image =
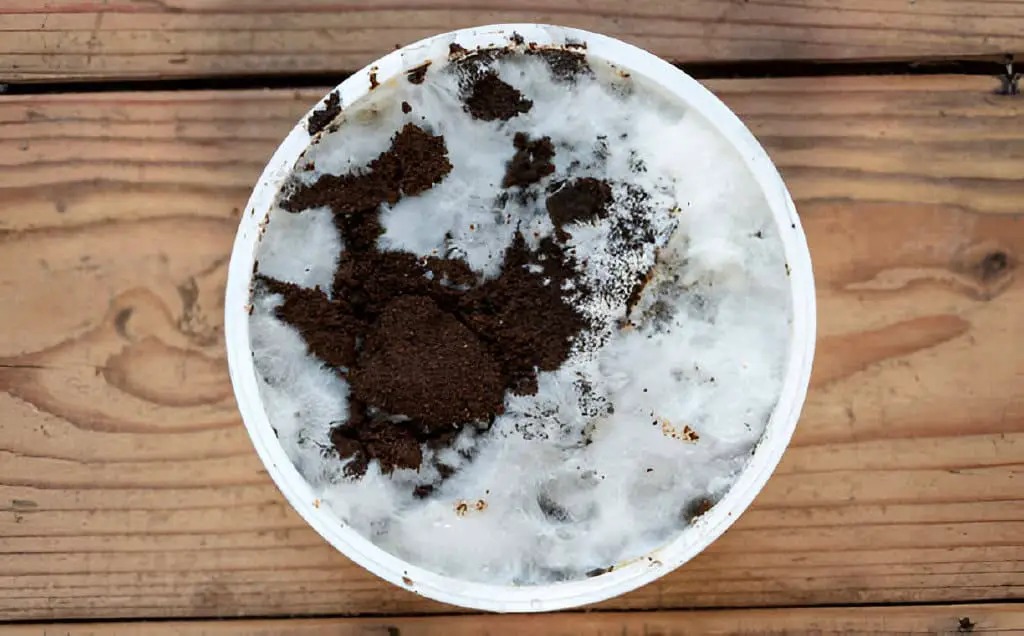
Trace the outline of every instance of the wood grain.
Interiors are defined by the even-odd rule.
[[[0,452],[0,618],[21,619],[435,612],[446,608],[376,580],[332,550],[290,510],[261,467],[235,412],[221,347],[221,315],[226,263],[240,207],[276,143],[323,91],[228,91],[0,97]],[[753,508],[712,548],[675,574],[603,607],[617,609],[1018,599],[1024,592],[1024,335],[1024,99],[994,96],[995,81],[987,78],[917,77],[716,82],[712,86],[758,133],[792,188],[809,237],[819,286],[820,339],[811,392],[793,446]]]
[[[631,0],[444,0],[391,0],[385,3],[362,0],[121,0],[101,3],[76,0],[7,0],[0,9],[0,81],[201,76],[256,73],[336,72],[357,70],[391,49],[432,34],[480,24],[531,22],[562,24],[614,35],[676,61],[922,59],[1024,53],[1024,0]]]
[[[974,634],[1008,634],[1024,632],[1024,604],[986,604],[982,605],[738,610],[643,613],[582,613],[535,616],[444,616],[430,617],[247,620],[146,623],[68,624],[0,627],[0,636],[117,636],[143,633],[149,636],[301,636],[327,634],[338,636],[516,636],[527,634],[534,636],[662,636],[751,634],[789,636],[800,634],[853,636],[857,634],[894,635],[927,634],[931,635]]]

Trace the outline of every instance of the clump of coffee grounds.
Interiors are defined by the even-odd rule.
[[[550,70],[553,77],[557,80],[565,82],[574,82],[581,76],[593,76],[593,71],[584,54],[577,51],[562,49],[551,48],[531,47],[526,54],[537,56],[545,62]]]
[[[563,227],[568,224],[579,222],[590,222],[607,216],[608,212],[607,208],[612,199],[611,188],[607,182],[587,177],[556,185],[554,192],[546,199],[546,207],[560,240],[565,241],[569,237]]]
[[[500,79],[496,72],[485,72],[471,83],[464,101],[466,111],[475,119],[487,121],[501,120],[506,121],[519,114],[528,112],[532,108],[533,102],[523,97],[522,93],[512,86]]]
[[[365,474],[371,460],[375,459],[379,462],[382,472],[391,473],[395,468],[417,469],[421,466],[423,457],[421,443],[410,428],[395,424],[391,419],[370,411],[356,403],[350,405],[350,419],[331,430],[330,438],[335,450],[339,456],[350,460],[345,467],[346,474],[355,477]]]
[[[527,247],[523,236],[517,233],[505,255],[502,275],[468,291],[460,300],[459,312],[466,324],[500,356],[506,379],[506,387],[517,394],[530,395],[537,392],[537,371],[552,371],[558,369],[568,356],[573,343],[572,338],[587,326],[583,317],[562,298],[562,284],[576,273],[560,247],[550,240],[543,241],[537,253],[531,252]],[[539,265],[543,270],[536,273],[529,270],[528,265]]]
[[[283,209],[298,213],[309,207],[330,206],[344,244],[330,294],[259,276],[263,290],[284,296],[274,315],[297,329],[313,354],[349,381],[349,420],[333,428],[331,440],[339,457],[347,459],[346,472],[354,477],[363,474],[374,459],[386,474],[397,468],[419,468],[423,460],[422,445],[438,449],[452,443],[463,424],[473,422],[486,427],[503,409],[505,391],[531,395],[537,391],[537,371],[557,370],[569,355],[574,340],[587,325],[583,317],[562,297],[561,284],[577,273],[557,243],[545,240],[538,251],[531,252],[520,234],[506,250],[502,275],[483,282],[463,260],[436,257],[422,258],[405,251],[381,252],[376,245],[381,232],[379,206],[428,190],[451,170],[443,137],[431,135],[409,123],[392,140],[390,148],[373,160],[365,171],[338,176],[325,175],[309,186],[295,182],[279,203]],[[548,139],[528,143],[523,135],[522,148],[549,165],[554,150]],[[436,466],[443,478],[452,473]]]
[[[314,135],[321,131],[335,119],[341,112],[340,98],[337,92],[331,92],[322,108],[314,111],[309,118],[307,122],[307,130],[310,135]]]
[[[555,149],[550,138],[546,136],[539,139],[530,139],[526,133],[518,132],[514,136],[513,143],[516,151],[508,165],[502,184],[504,188],[528,186],[553,173],[555,169],[552,159],[555,155]]]
[[[281,294],[284,302],[275,309],[276,316],[281,320],[296,327],[313,355],[335,368],[347,368],[356,362],[356,335],[362,328],[345,300],[331,300],[319,288],[311,289],[257,275],[257,281],[266,292]]]
[[[359,364],[349,375],[352,392],[365,402],[386,412],[411,418],[425,434],[447,430],[464,422],[488,420],[502,403],[505,389],[501,367],[480,339],[452,313],[445,312],[429,296],[397,296],[388,303],[367,334],[359,355]]]
[[[371,161],[366,172],[360,174],[322,175],[310,186],[294,187],[292,192],[280,202],[286,211],[296,212],[313,207],[328,206],[337,214],[349,214],[374,209],[382,203],[394,204],[403,196],[412,196],[422,193],[441,181],[452,169],[442,137],[431,135],[416,125],[409,123],[393,138],[391,148]]]

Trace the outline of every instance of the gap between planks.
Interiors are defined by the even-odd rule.
[[[212,621],[69,623],[0,626],[0,636],[118,636],[143,633],[149,636],[237,636],[258,634],[262,636],[302,636],[329,633],[335,636],[474,636],[478,634],[493,636],[566,636],[682,636],[686,635],[713,636],[730,634],[787,635],[921,634],[942,635],[967,634],[1018,634],[1024,632],[1024,604],[1002,603],[928,606],[868,606],[853,608],[798,608],[616,613],[567,613],[543,615],[455,615],[424,617],[239,619]]]
[[[986,76],[998,78],[1000,83],[994,90],[995,94],[1018,95],[1020,75],[1015,68],[1015,60],[1023,56],[1008,54],[975,59],[896,61],[881,62],[756,61],[693,63],[674,63],[677,67],[697,80],[803,78],[946,75]],[[109,79],[86,81],[77,80],[0,83],[0,94],[21,95],[37,94],[190,91],[210,90],[219,91],[266,89],[298,89],[337,85],[351,75],[352,70],[332,73],[258,74],[127,80]]]

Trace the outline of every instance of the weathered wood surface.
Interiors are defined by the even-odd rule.
[[[330,619],[294,619],[84,624],[37,625],[0,628],[0,636],[120,636],[134,634],[150,636],[308,636],[326,634],[345,636],[532,636],[713,636],[743,634],[793,636],[801,634],[853,636],[857,634],[896,635],[1014,634],[1024,632],[1024,606],[1017,604],[981,605],[785,609],[769,610],[728,610],[689,612],[561,614],[538,616],[448,616],[375,619],[344,618]]]
[[[119,0],[115,2],[82,2],[78,0],[7,0],[0,5],[0,82],[22,80],[127,78],[219,75],[223,74],[336,72],[356,70],[395,46],[456,28],[504,22],[544,22],[579,27],[616,36],[677,61],[922,59],[1024,53],[1024,0],[593,0],[397,0],[386,2],[359,0]]]
[[[222,351],[222,295],[230,243],[249,188],[278,141],[323,91],[258,91],[1,97],[0,102],[0,544],[0,619],[434,612],[444,607],[376,580],[333,551],[290,510],[263,470],[236,415]],[[809,236],[819,285],[820,340],[811,393],[793,446],[753,508],[711,549],[672,576],[604,606],[622,609],[1011,599],[1024,593],[1024,281],[1019,270],[1024,238],[1024,100],[994,95],[995,79],[930,77],[716,82],[712,87],[749,122],[776,160],[793,191]]]

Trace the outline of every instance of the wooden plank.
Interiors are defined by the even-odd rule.
[[[0,636],[115,636],[144,633],[150,636],[304,636],[328,633],[337,636],[519,636],[526,633],[535,636],[646,636],[656,634],[660,636],[749,634],[772,635],[812,634],[819,636],[830,634],[849,636],[856,634],[1007,634],[1024,632],[1024,607],[1020,604],[786,609],[640,613],[579,613],[525,616],[482,615],[393,618],[280,619],[143,623],[61,624],[0,627]]]
[[[172,77],[257,73],[336,72],[356,70],[398,45],[457,28],[503,22],[537,22],[563,24],[614,35],[676,61],[916,59],[1024,53],[1024,0],[805,0],[791,1],[769,0],[533,0],[405,0],[383,3],[360,0],[321,0],[209,2],[205,0],[122,0],[104,3],[75,0],[7,0],[0,9],[0,81]]]
[[[236,415],[221,346],[221,313],[226,263],[240,209],[256,176],[278,141],[322,91],[284,91],[8,96],[0,98],[0,294],[5,300],[0,322],[0,619],[29,619],[431,612],[450,610],[374,579],[331,549],[290,510],[264,472]],[[1024,366],[1024,279],[1018,269],[1024,253],[1024,100],[993,95],[996,81],[978,76],[729,81],[712,85],[761,137],[792,188],[809,236],[819,288],[820,340],[811,393],[793,446],[753,508],[712,548],[672,576],[603,606],[616,609],[996,600],[1024,595]]]

